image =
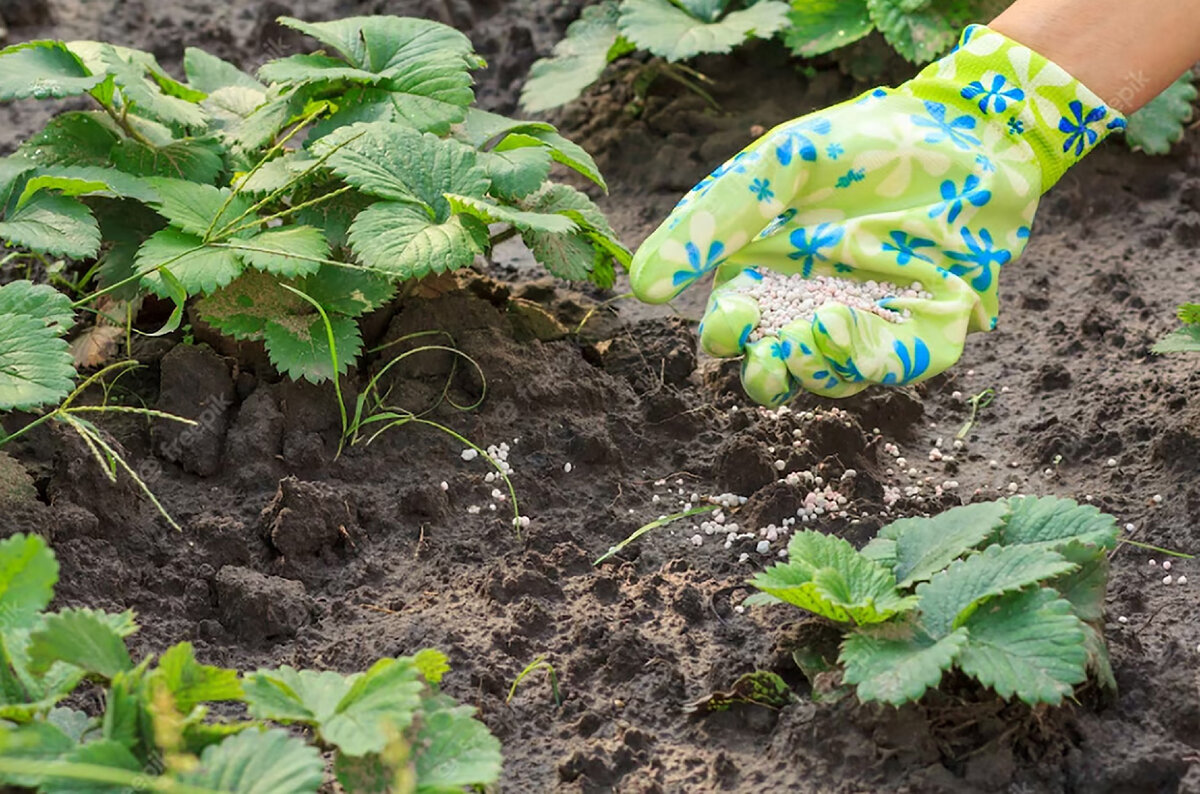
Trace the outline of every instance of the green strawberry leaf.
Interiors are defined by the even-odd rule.
[[[1071,542],[1096,545],[1106,549],[1114,549],[1119,531],[1116,519],[1091,505],[1080,505],[1073,500],[1055,497],[1030,497],[1009,498],[1012,509],[1011,518],[1000,531],[999,542],[1006,545],[1027,544],[1057,550]]]
[[[120,137],[110,128],[108,119],[98,112],[67,112],[50,120],[43,129],[19,147],[19,155],[33,162],[43,165],[75,166],[79,165],[108,166],[111,151]]]
[[[1128,117],[1125,133],[1127,143],[1131,148],[1152,155],[1164,155],[1169,153],[1172,145],[1182,139],[1188,122],[1192,119],[1197,92],[1194,74],[1189,70],[1142,108]]]
[[[59,332],[36,317],[13,314],[0,314],[0,411],[17,410],[29,410],[48,404],[56,404],[68,395],[74,387],[75,370],[67,342],[60,338]]]
[[[1003,698],[1016,697],[1029,704],[1045,703],[1056,705],[1072,693],[1074,685],[1085,680],[1088,657],[1084,625],[1071,611],[1071,605],[1053,590],[1042,588],[1005,595],[974,613],[964,624],[971,638],[956,662],[962,670],[993,689]]]
[[[0,314],[19,314],[37,318],[54,327],[58,334],[65,333],[73,324],[74,313],[70,298],[63,293],[46,284],[35,284],[26,280],[17,280],[0,287]]]
[[[508,223],[523,231],[534,231],[555,234],[565,234],[576,231],[578,227],[576,223],[564,214],[531,212],[514,209],[495,204],[487,200],[447,193],[445,197],[454,213],[471,215],[486,224],[497,223]]]
[[[415,760],[418,791],[456,791],[466,788],[483,788],[494,784],[499,780],[502,764],[501,745],[484,724],[473,717],[475,709],[469,706],[455,706],[449,698],[441,696],[425,700],[423,717],[414,746],[420,748]],[[435,703],[440,707],[432,708]]]
[[[581,229],[577,232],[568,234],[548,233],[532,230],[523,233],[522,238],[537,260],[558,277],[569,280],[583,280],[591,277],[599,283],[611,280],[606,276],[612,272],[610,257],[628,266],[632,255],[619,241],[603,214],[585,194],[569,186],[549,182],[538,192],[518,202],[519,206],[526,211],[541,213],[558,213],[574,221]]]
[[[1058,553],[1041,547],[992,545],[980,553],[955,562],[917,588],[922,626],[932,637],[939,638],[948,634],[961,625],[978,609],[986,609],[985,600],[1076,570],[1076,566]]]
[[[935,0],[931,3],[922,3],[914,7],[913,3],[902,0],[866,0],[872,21],[896,51],[912,63],[921,64],[931,61],[951,48],[955,42],[964,20],[961,13],[955,13],[957,0]]]
[[[243,266],[236,252],[230,249],[205,245],[200,237],[170,227],[155,233],[144,242],[139,249],[135,261],[136,271],[144,274],[141,283],[160,297],[171,297],[170,286],[157,271],[161,269],[168,269],[190,295],[209,293],[229,283],[242,272]]]
[[[175,706],[184,715],[201,702],[240,700],[243,694],[237,671],[201,664],[195,659],[194,650],[190,643],[182,642],[165,651],[160,657],[154,674],[155,678],[165,684],[173,697]]]
[[[867,6],[867,0],[791,0],[791,9],[788,15],[789,25],[784,29],[783,40],[796,56],[812,57],[832,51],[857,41],[876,29]]]
[[[1157,342],[1151,349],[1156,354],[1187,353],[1200,352],[1200,326],[1189,326],[1178,329]]]
[[[313,383],[319,383],[333,378],[332,353],[329,341],[329,331],[319,314],[278,317],[268,322],[264,330],[264,340],[272,365],[293,380],[305,379]],[[358,325],[353,319],[341,316],[331,316],[330,322],[338,357],[338,374],[344,374],[362,351],[362,341]]]
[[[249,211],[252,205],[250,199],[239,194],[234,194],[231,190],[185,180],[160,177],[150,177],[146,180],[159,196],[153,207],[176,229],[201,237],[208,235],[218,238],[221,230]],[[247,216],[246,220],[251,220],[254,216]]]
[[[795,534],[789,544],[789,562],[772,566],[750,580],[750,584],[772,597],[839,622],[860,624],[879,623],[899,613],[912,609],[916,602],[915,597],[903,597],[896,588],[895,580],[890,571],[858,553],[847,540],[817,532],[806,531]]]
[[[553,161],[550,151],[546,148],[539,145],[522,147],[506,150],[497,150],[480,153],[478,157],[491,183],[490,194],[500,199],[512,201],[530,194],[539,189],[548,177]]]
[[[45,615],[41,625],[32,632],[29,647],[30,668],[35,674],[45,672],[56,662],[62,662],[109,679],[122,672],[131,670],[133,666],[121,632],[114,624],[118,617],[88,609],[65,609],[56,614]]]
[[[931,517],[904,518],[880,529],[879,538],[895,540],[895,559],[894,571],[899,587],[905,588],[930,578],[960,556],[991,538],[1004,523],[1009,514],[1009,505],[1003,501],[967,505],[954,508]]]
[[[38,168],[27,181],[16,204],[20,207],[39,190],[54,190],[65,196],[85,195],[112,198],[132,198],[147,204],[157,200],[157,195],[145,180],[112,168],[89,165],[54,165]]]
[[[937,687],[944,672],[949,669],[968,642],[968,631],[961,628],[937,640],[918,630],[888,625],[857,630],[849,635],[843,643],[839,660],[844,667],[843,681],[855,685],[858,698],[863,702],[878,701],[896,706],[920,699],[928,689]]]
[[[419,651],[411,657],[411,661],[426,681],[432,684],[437,684],[441,682],[444,676],[450,669],[448,657],[440,651],[430,648],[426,648]]]
[[[380,87],[359,89],[357,106],[343,118],[370,120],[402,122],[418,130],[446,134],[451,124],[463,121],[465,110],[474,100],[469,70],[481,63],[475,59],[470,41],[460,32],[431,20],[385,16],[347,18],[330,22],[308,23],[289,17],[280,17],[278,22],[315,38],[341,56],[344,62],[331,58],[301,60],[285,59],[286,67],[277,60],[266,64],[260,72],[266,80],[277,71],[277,78],[290,84],[302,84],[340,79],[372,79]],[[354,71],[346,72],[347,63]]]
[[[321,787],[324,777],[324,764],[317,749],[279,729],[260,730],[248,729],[224,739],[221,743],[207,747],[202,753],[197,767],[178,776],[181,783],[204,789],[241,794],[315,794]]]
[[[168,177],[197,183],[212,184],[224,168],[219,146],[211,141],[199,139],[178,140],[163,146],[151,146],[129,139],[122,139],[112,150],[112,162],[120,170],[139,176],[155,176]]]
[[[104,80],[104,74],[92,74],[80,58],[70,51],[63,42],[42,40],[17,44],[0,50],[0,102],[26,98],[47,99],[85,94]]]
[[[565,38],[557,43],[550,57],[538,60],[532,65],[521,92],[520,103],[526,111],[539,112],[563,105],[581,95],[585,89],[598,79],[610,61],[609,54],[620,35],[618,28],[619,12],[615,0],[606,0],[596,5],[586,6],[578,18],[568,26]]]
[[[55,585],[58,579],[59,568],[55,558],[44,540],[38,535],[18,533],[0,542],[0,631],[8,631],[14,628],[29,628],[33,626],[37,615],[48,606],[53,597]]]
[[[124,101],[131,112],[177,128],[196,128],[205,126],[207,116],[198,104],[168,93],[152,76],[165,75],[152,57],[145,53],[121,49],[105,44],[100,44],[98,54],[100,60],[120,91]],[[70,45],[76,53],[85,42],[74,42]]]
[[[314,315],[303,299],[282,287],[274,275],[257,270],[247,270],[230,283],[196,302],[196,308],[201,318],[222,332],[239,339],[263,340],[267,323],[276,318],[302,317],[305,324],[311,323]]]
[[[228,86],[214,90],[200,104],[210,116],[210,128],[218,133],[224,140],[235,141],[237,133],[242,130],[247,122],[266,101],[266,91],[239,86]]]
[[[381,306],[391,299],[395,292],[395,285],[389,280],[362,269],[349,266],[340,267],[327,264],[321,266],[319,271],[303,280],[302,291],[328,311],[351,317],[358,317]]]
[[[310,226],[294,225],[264,231],[248,238],[236,240],[229,243],[247,265],[284,277],[294,277],[315,273],[321,266],[320,260],[328,259],[330,253],[329,246],[320,230]]]
[[[422,683],[418,669],[408,660],[382,659],[365,672],[347,676],[331,672],[299,671],[286,666],[273,670],[260,670],[244,680],[246,701],[253,715],[286,723],[299,722],[314,727],[325,741],[335,745],[345,754],[355,756],[381,751],[387,743],[387,728],[401,732],[410,725],[421,702]]]
[[[350,184],[369,194],[397,201],[419,202],[431,208],[439,221],[445,220],[451,211],[443,196],[446,192],[483,198],[490,185],[486,171],[477,164],[475,151],[458,141],[440,139],[430,133],[422,134],[398,124],[356,124],[320,140],[312,149],[318,155],[340,145],[327,161],[328,167]]]
[[[210,94],[224,88],[235,87],[265,92],[267,87],[232,64],[195,47],[186,47],[183,64],[185,74],[191,87],[206,94]]]
[[[748,8],[732,12],[718,22],[706,22],[693,16],[666,0],[623,0],[620,6],[619,30],[622,35],[634,44],[672,62],[687,59],[703,53],[726,53],[749,38],[769,38],[787,25],[788,4],[775,0],[761,0]]]
[[[1072,543],[1058,550],[1060,554],[1068,561],[1077,566],[1074,570],[1046,583],[1057,590],[1070,603],[1076,615],[1086,622],[1102,623],[1104,616],[1104,606],[1110,569],[1108,555],[1099,547]]]
[[[357,216],[349,229],[349,243],[356,256],[366,265],[379,271],[389,273],[400,279],[419,278],[432,273],[440,273],[469,266],[477,256],[486,250],[488,239],[486,227],[472,216],[452,215],[443,223],[436,223],[425,209],[408,203],[383,201],[372,205]]]
[[[96,220],[87,206],[75,199],[43,192],[33,195],[20,207],[7,214],[0,224],[0,239],[10,245],[20,245],[35,251],[77,259],[94,258],[100,247],[100,231]]]

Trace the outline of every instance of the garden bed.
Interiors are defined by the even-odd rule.
[[[747,497],[726,519],[748,535],[793,514],[819,476],[847,499],[811,525],[861,543],[889,518],[1018,493],[1067,495],[1114,513],[1135,540],[1194,553],[1200,544],[1200,370],[1187,358],[1154,358],[1148,347],[1172,327],[1172,308],[1200,283],[1200,188],[1193,132],[1171,157],[1151,159],[1108,145],[1071,172],[1045,199],[1028,252],[1003,275],[1001,329],[972,339],[958,367],[915,389],[879,390],[841,403],[802,397],[786,413],[751,408],[738,387],[736,366],[697,356],[693,332],[703,295],[690,294],[672,312],[621,301],[587,315],[606,295],[532,277],[517,249],[501,248],[486,273],[437,281],[436,297],[407,300],[369,317],[367,346],[432,329],[448,332],[488,381],[444,355],[420,353],[390,371],[393,401],[414,409],[430,403],[450,377],[455,401],[481,407],[463,413],[444,403],[431,417],[483,447],[505,443],[526,528],[514,531],[511,504],[483,459],[463,460],[464,446],[430,426],[405,426],[335,457],[340,427],[333,390],[280,380],[253,348],[180,345],[178,335],[142,344],[143,371],[125,383],[152,405],[202,422],[182,438],[135,421],[105,423],[183,531],[172,531],[133,486],[108,483],[80,442],[44,427],[10,448],[34,478],[38,499],[6,503],[7,531],[43,531],[61,561],[60,603],[138,612],[135,652],[156,652],[186,638],[205,663],[248,669],[285,664],[350,671],[431,645],[450,655],[449,693],[474,706],[505,747],[505,791],[1200,791],[1200,693],[1197,688],[1199,572],[1189,560],[1174,565],[1195,583],[1165,585],[1159,555],[1123,545],[1114,554],[1106,630],[1120,693],[1112,702],[1089,689],[1059,710],[1006,705],[964,680],[905,708],[814,704],[787,647],[805,623],[796,610],[738,609],[746,581],[786,545],[704,532],[700,516],[655,530],[598,567],[591,562],[646,522],[722,493]],[[559,114],[562,130],[595,153],[612,191],[601,203],[628,244],[644,239],[686,188],[764,128],[861,90],[833,71],[803,79],[769,46],[706,64],[725,114],[706,113],[702,99],[661,86],[636,118],[619,90],[590,97]],[[205,46],[250,68],[267,58],[274,14],[424,13],[461,26],[492,62],[479,95],[496,109],[511,110],[516,80],[573,15],[537,13],[549,3],[308,4],[236,3],[214,15],[183,2],[117,4],[119,21],[104,23],[91,3],[52,3],[57,27],[11,25],[10,41],[41,36],[99,38],[153,50],[170,70],[186,44]],[[706,718],[687,716],[683,707],[758,668],[778,672],[803,697],[779,711],[744,705]],[[517,673],[542,656],[554,665],[563,699],[557,706],[539,672],[506,700]],[[23,105],[6,109],[5,150],[45,120]],[[997,394],[956,448],[970,396],[990,387]]]

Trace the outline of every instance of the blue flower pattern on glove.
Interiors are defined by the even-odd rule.
[[[960,233],[969,252],[965,253],[946,251],[946,257],[961,264],[952,265],[949,269],[952,274],[958,276],[965,276],[974,274],[971,283],[972,288],[980,292],[988,290],[991,286],[993,279],[993,269],[1008,263],[1012,258],[1011,251],[995,247],[991,233],[986,229],[980,229],[978,238],[967,228],[963,227]]]
[[[702,257],[700,249],[695,243],[689,241],[685,247],[689,269],[675,272],[673,282],[676,286],[693,282],[720,265],[725,249],[724,244],[720,241],[714,241],[710,244],[706,253]]]
[[[969,132],[976,129],[976,119],[964,114],[947,121],[947,106],[941,103],[930,101],[923,102],[929,117],[914,114],[911,118],[914,124],[920,127],[931,129],[925,138],[925,143],[936,144],[948,141],[959,149],[966,150],[979,146],[981,142],[979,138]]]
[[[831,131],[832,127],[830,120],[819,118],[805,120],[788,126],[780,133],[782,140],[777,144],[775,152],[780,165],[789,165],[797,155],[801,160],[811,162],[816,160],[818,155],[816,145],[812,139],[811,135],[826,135]]]
[[[918,252],[917,249],[924,248],[933,248],[937,245],[933,240],[912,236],[900,230],[891,231],[889,235],[892,242],[882,244],[882,251],[897,253],[897,264],[903,266],[908,264],[915,259],[930,263],[934,262],[932,258]]]
[[[935,218],[948,211],[947,222],[952,224],[957,220],[963,209],[965,202],[977,207],[982,207],[990,201],[992,196],[991,192],[981,187],[981,179],[973,174],[966,177],[961,192],[957,191],[953,180],[947,180],[941,183],[940,190],[942,200],[930,210],[929,217]]]
[[[968,100],[981,97],[978,103],[980,110],[986,114],[990,112],[1003,113],[1007,108],[1010,102],[1021,102],[1025,97],[1024,91],[1014,86],[1006,89],[1007,79],[1001,75],[995,74],[989,87],[985,87],[982,81],[974,81],[970,83],[962,90],[961,95]]]
[[[774,191],[770,187],[770,180],[759,178],[755,178],[750,185],[750,192],[756,197],[758,201],[769,201],[773,199],[775,195]]]
[[[828,262],[828,257],[821,252],[838,244],[844,237],[844,229],[828,223],[823,223],[813,229],[810,236],[808,228],[801,228],[792,232],[789,239],[796,250],[787,256],[793,260],[802,261],[803,265],[803,277],[810,278],[815,262]]]
[[[1075,99],[1068,105],[1074,119],[1069,119],[1065,116],[1059,120],[1059,130],[1068,134],[1063,146],[1063,152],[1069,153],[1073,147],[1075,157],[1081,157],[1086,148],[1091,148],[1098,140],[1100,133],[1089,126],[1102,120],[1108,115],[1108,109],[1102,105],[1090,110],[1085,115],[1083,103]]]

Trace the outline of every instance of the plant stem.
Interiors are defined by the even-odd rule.
[[[708,505],[677,513],[660,518],[641,527],[619,543],[609,548],[607,552],[593,562],[593,566],[597,566],[614,556],[631,543],[654,529],[662,527],[681,519],[700,514],[711,512],[718,509],[720,505]]]
[[[151,148],[155,148],[153,144],[131,125],[128,121],[125,113],[117,114],[112,107],[92,96],[114,123],[116,123],[127,136],[144,145]]]
[[[514,226],[509,226],[509,227],[493,236],[489,240],[489,247],[493,247],[498,244],[508,240],[518,235],[520,231]]]
[[[1119,539],[1119,544],[1126,544],[1143,549],[1158,552],[1170,556],[1186,559],[1194,559],[1195,555],[1185,553],[1171,550],[1126,538]]]
[[[248,213],[244,214],[227,225],[216,235],[221,238],[226,238],[239,232],[257,227],[271,220],[284,217],[306,208],[323,202],[355,189],[351,186],[345,186],[339,189],[287,208],[268,216],[259,218],[231,229],[230,226]]]

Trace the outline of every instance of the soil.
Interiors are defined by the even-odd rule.
[[[1172,308],[1200,283],[1200,137],[1193,131],[1170,157],[1150,159],[1110,143],[1075,169],[1046,197],[1028,253],[1005,272],[1001,329],[972,339],[960,366],[926,384],[833,403],[805,397],[782,417],[751,409],[738,389],[735,365],[697,357],[692,326],[704,296],[680,300],[677,315],[621,301],[594,314],[579,335],[569,334],[604,297],[536,276],[516,246],[499,250],[491,267],[369,317],[364,332],[377,345],[420,330],[444,329],[479,370],[440,353],[414,355],[389,374],[393,402],[415,409],[433,403],[449,378],[451,397],[469,412],[444,403],[428,417],[483,446],[507,442],[526,529],[514,532],[510,502],[492,500],[485,462],[462,460],[463,445],[433,426],[409,424],[336,455],[339,417],[332,389],[282,381],[253,351],[159,340],[139,348],[146,367],[124,384],[150,403],[201,422],[197,430],[109,421],[105,426],[183,529],[173,531],[127,480],[111,485],[77,439],[48,428],[13,449],[37,488],[6,491],[4,533],[37,530],[49,536],[62,564],[58,604],[136,610],[142,629],[132,640],[139,655],[191,640],[203,662],[243,668],[284,664],[357,671],[377,658],[434,646],[450,654],[449,693],[474,705],[505,746],[504,791],[1143,792],[1200,792],[1200,684],[1197,677],[1200,568],[1188,560],[1174,563],[1196,583],[1166,586],[1151,553],[1124,545],[1114,554],[1106,630],[1120,694],[1108,700],[1087,686],[1061,710],[1008,705],[962,681],[903,709],[813,703],[788,649],[808,624],[797,610],[736,610],[746,578],[767,562],[747,540],[725,549],[718,535],[695,547],[686,521],[651,533],[598,568],[591,562],[612,545],[691,495],[733,492],[750,498],[733,516],[750,530],[795,511],[796,491],[780,482],[773,461],[835,481],[855,468],[847,517],[818,525],[860,543],[893,516],[1020,492],[1072,496],[1115,514],[1138,541],[1196,553],[1200,544],[1200,372],[1193,358],[1153,358],[1148,347],[1173,326]],[[566,132],[595,151],[612,189],[603,204],[629,244],[640,242],[684,190],[761,128],[851,95],[863,87],[829,69],[804,78],[768,45],[700,64],[717,80],[718,114],[697,97],[659,85],[639,114],[630,114],[624,83],[598,93],[556,115]],[[177,66],[184,44],[202,46],[251,68],[291,41],[270,19],[283,11],[311,19],[355,13],[417,13],[450,21],[469,33],[493,65],[480,82],[484,105],[508,111],[529,61],[549,49],[580,3],[520,2],[89,2],[57,0],[45,12],[1,2],[10,40],[99,37],[153,50],[169,69]],[[759,668],[779,672],[803,697],[779,711],[747,706],[703,718],[685,716],[684,706]],[[949,462],[927,460],[939,438],[945,451],[968,416],[963,397],[990,387],[999,392]],[[540,655],[554,664],[564,700],[556,706],[544,681],[534,675],[506,702],[515,675]],[[43,122],[44,108],[5,107],[4,149]],[[922,489],[886,510],[882,488],[917,484]],[[387,360],[375,356],[346,382],[349,396]]]

